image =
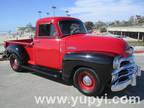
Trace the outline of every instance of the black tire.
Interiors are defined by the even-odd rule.
[[[77,69],[74,75],[73,80],[74,85],[79,91],[85,95],[90,96],[100,96],[101,94],[104,90],[104,85],[102,85],[102,83],[100,79],[100,77],[95,70],[94,70],[90,68],[89,68],[81,67],[83,68],[79,68],[78,71]]]
[[[9,59],[11,68],[15,71],[18,72],[22,72],[23,70],[21,66],[22,65],[22,61],[19,59],[17,55],[13,53],[14,54],[11,54]]]

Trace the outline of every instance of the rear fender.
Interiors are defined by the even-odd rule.
[[[6,51],[7,57],[11,56],[9,55],[13,53],[17,55],[20,60],[24,63],[26,63],[28,61],[29,57],[24,47],[19,45],[11,45],[7,47],[5,53]]]

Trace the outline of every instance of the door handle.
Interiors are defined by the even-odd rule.
[[[40,40],[37,40],[34,42],[39,43],[40,43]]]

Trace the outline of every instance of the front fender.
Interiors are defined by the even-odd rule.
[[[91,53],[69,53],[64,56],[63,65],[63,72],[62,76],[65,81],[68,81],[72,79],[70,78],[72,78],[75,71],[77,69],[80,67],[87,67],[92,68],[99,72],[100,74],[105,76],[107,77],[111,75],[110,73],[111,73],[113,67],[112,66],[114,57],[103,54]]]

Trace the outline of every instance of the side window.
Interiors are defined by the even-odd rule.
[[[54,36],[56,33],[55,27],[51,24],[40,24],[39,27],[39,36]]]

